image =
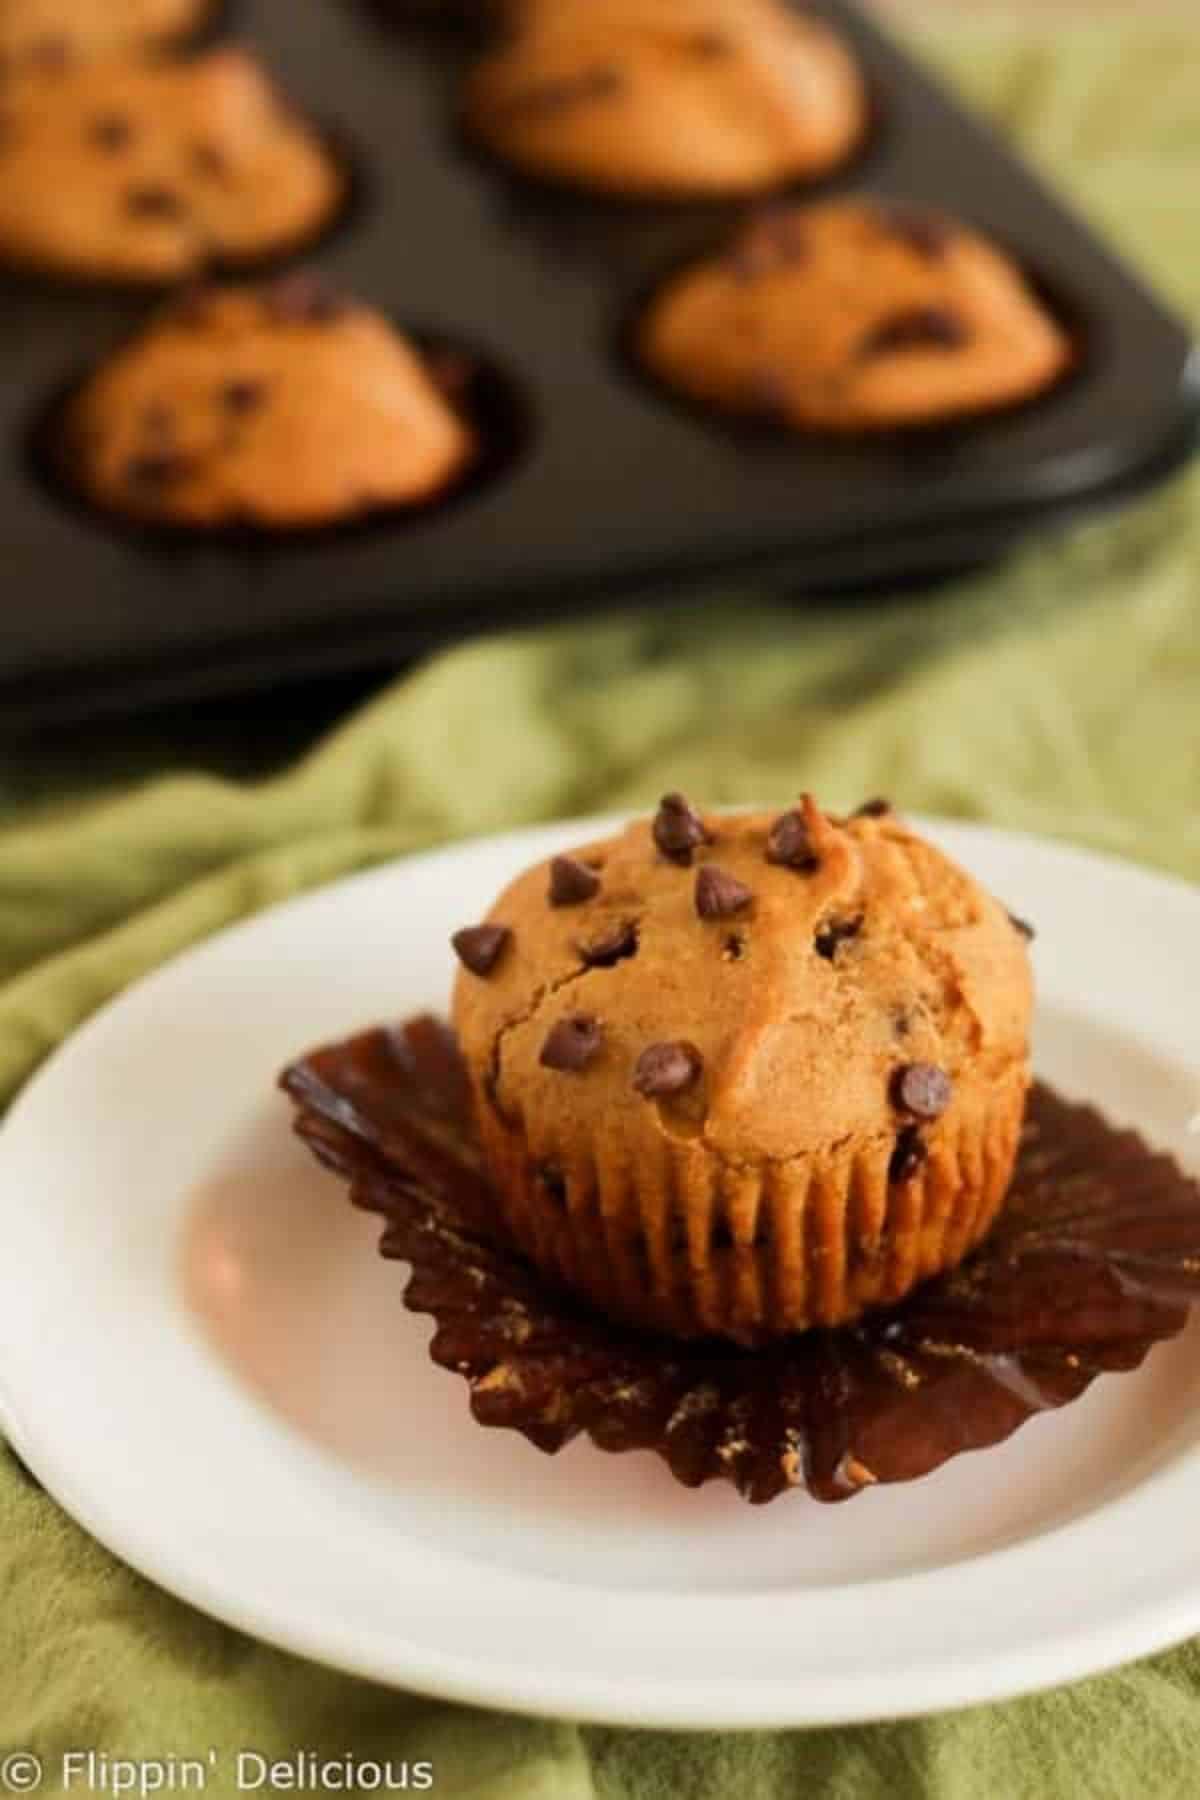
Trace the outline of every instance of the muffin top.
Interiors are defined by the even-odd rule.
[[[0,59],[6,65],[32,64],[49,67],[102,53],[162,44],[186,35],[205,23],[214,10],[214,0],[5,0],[0,9]]]
[[[215,265],[250,262],[281,254],[317,236],[345,201],[346,176],[338,161],[312,129],[295,115],[250,54],[228,46],[186,61],[109,57],[16,76],[3,88],[4,130],[0,146],[0,257],[14,264],[85,279],[165,282],[204,271]]]
[[[1033,992],[1025,929],[971,878],[877,803],[844,822],[823,814],[810,797],[782,815],[700,816],[679,796],[668,796],[653,821],[523,873],[499,899],[483,925],[458,933],[454,1021],[481,1092],[503,1117],[542,1141],[569,1144],[577,1132],[612,1134],[632,1155],[663,1133],[700,1144],[726,1165],[826,1154],[850,1139],[897,1141],[919,1155],[926,1135],[1026,1067]]]
[[[774,207],[741,231],[726,251],[670,279],[651,301],[637,328],[639,355],[655,376],[702,403],[803,428],[850,430],[920,424],[1011,404],[1046,389],[1067,369],[1071,355],[1069,340],[1009,258],[977,234],[947,218],[900,206],[848,199],[819,205]]]
[[[205,526],[246,523],[280,527],[322,524],[427,499],[457,477],[474,453],[474,436],[439,389],[419,354],[382,315],[323,289],[311,276],[295,275],[263,287],[202,289],[161,315],[99,368],[68,402],[58,450],[69,479],[102,506],[135,519]]]
[[[560,8],[539,4],[515,12],[511,39],[482,61],[467,81],[465,115],[470,133],[501,156],[536,176],[632,195],[735,194],[753,192],[825,171],[845,158],[865,130],[867,110],[862,82],[851,54],[825,25],[773,0],[613,0],[570,0]]]

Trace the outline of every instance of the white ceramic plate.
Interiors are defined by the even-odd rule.
[[[83,1028],[24,1091],[0,1134],[0,1422],[25,1460],[68,1511],[130,1564],[202,1608],[281,1646],[386,1681],[498,1707],[657,1726],[795,1725],[933,1710],[1068,1681],[1200,1631],[1200,1324],[1154,1352],[1138,1374],[1102,1378],[1076,1406],[1031,1421],[1004,1446],[960,1459],[923,1481],[825,1508],[799,1494],[753,1510],[723,1485],[685,1492],[649,1453],[613,1458],[580,1441],[555,1459],[470,1421],[464,1384],[427,1361],[430,1324],[403,1311],[400,1273],[375,1256],[376,1222],[355,1212],[289,1134],[289,1107],[272,1089],[278,1068],[302,1049],[386,1016],[444,1005],[452,972],[448,930],[477,916],[519,866],[596,832],[594,823],[528,832],[401,862],[283,906],[210,942],[143,982]],[[1126,866],[1013,836],[947,825],[933,835],[1038,928],[1039,1071],[1195,1166],[1200,1162],[1200,893]]]

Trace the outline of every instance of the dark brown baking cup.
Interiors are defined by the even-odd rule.
[[[298,1107],[296,1129],[320,1160],[349,1180],[353,1203],[385,1218],[381,1254],[412,1265],[404,1303],[436,1319],[431,1358],[468,1379],[476,1421],[518,1431],[541,1450],[554,1453],[582,1431],[604,1450],[653,1449],[687,1487],[722,1477],[755,1504],[802,1486],[822,1502],[846,1499],[870,1485],[916,1479],[963,1452],[998,1444],[1031,1416],[1077,1399],[1099,1374],[1138,1368],[1154,1344],[1178,1334],[1200,1292],[1200,1186],[1133,1132],[1113,1128],[1093,1109],[1034,1085],[1009,1198],[989,1238],[962,1267],[852,1326],[809,1332],[757,1352],[717,1343],[677,1343],[613,1325],[554,1288],[499,1237],[500,1212],[476,1138],[466,1075],[453,1035],[440,1022],[424,1016],[392,1030],[376,1029],[309,1055],[286,1070],[281,1083]]]

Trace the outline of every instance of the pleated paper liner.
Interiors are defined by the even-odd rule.
[[[296,1130],[320,1159],[348,1180],[353,1203],[383,1216],[382,1254],[412,1266],[404,1303],[437,1321],[429,1352],[437,1364],[466,1378],[477,1422],[518,1431],[542,1451],[556,1452],[582,1431],[606,1451],[653,1449],[687,1487],[723,1478],[754,1504],[801,1486],[822,1501],[843,1500],[872,1485],[918,1479],[956,1455],[1000,1443],[1032,1415],[1076,1400],[1099,1374],[1136,1369],[1154,1345],[1179,1333],[1200,1293],[1200,1188],[1170,1158],[1039,1083],[1032,1092],[1011,1192],[992,1234],[964,1265],[918,1290],[899,1305],[837,1330],[816,1330],[756,1352],[725,1344],[672,1342],[613,1325],[552,1286],[496,1235],[498,1212],[475,1134],[465,1073],[452,1033],[437,1020],[426,1016],[316,1051],[287,1070],[281,1082],[298,1107]]]

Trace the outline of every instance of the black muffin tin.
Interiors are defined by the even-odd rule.
[[[722,243],[746,206],[626,204],[523,182],[469,150],[455,132],[454,93],[469,45],[419,27],[402,2],[237,0],[230,23],[300,103],[338,127],[358,163],[354,211],[309,261],[418,332],[484,353],[482,416],[500,433],[483,476],[442,506],[330,532],[272,539],[179,537],[119,528],[69,501],[31,448],[50,398],[158,303],[155,298],[0,277],[0,453],[9,459],[0,499],[0,722],[8,726],[273,683],[327,670],[384,665],[468,633],[630,602],[653,605],[699,581],[769,579],[793,592],[867,589],[977,563],[1075,512],[1119,503],[1158,481],[1194,450],[1200,413],[1200,377],[1186,330],[1020,165],[991,130],[961,110],[871,23],[837,0],[815,6],[855,46],[873,89],[875,124],[860,156],[812,193],[863,192],[946,209],[985,229],[1017,255],[1078,338],[1078,368],[1054,393],[1016,410],[947,429],[840,443],[731,427],[673,402],[633,370],[623,348],[631,308],[660,275]]]

